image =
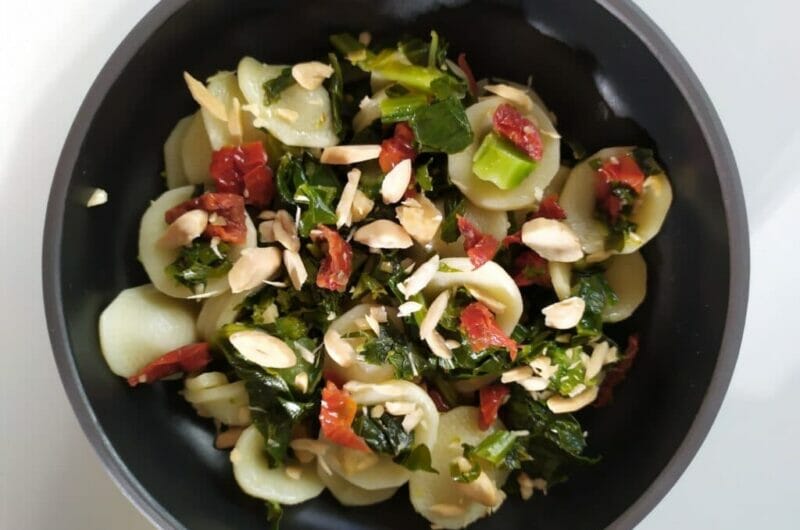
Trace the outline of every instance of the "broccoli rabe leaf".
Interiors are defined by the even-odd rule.
[[[573,287],[573,295],[581,297],[585,303],[585,309],[582,317],[577,326],[578,335],[594,336],[602,333],[602,313],[606,307],[614,305],[619,300],[609,285],[602,272],[595,270],[579,273],[578,281]]]
[[[380,335],[366,341],[361,352],[367,362],[373,364],[390,364],[393,368],[397,379],[411,380],[428,372],[432,366],[429,359],[425,357],[416,344],[405,335],[388,326],[382,326]]]
[[[448,194],[444,202],[444,218],[441,225],[440,232],[440,236],[443,241],[447,243],[455,242],[459,238],[460,234],[457,223],[457,217],[464,214],[466,210],[466,201],[458,194]]]
[[[547,354],[550,358],[553,365],[557,366],[556,372],[551,376],[550,383],[550,389],[562,395],[568,395],[579,385],[584,383],[585,373],[585,367],[581,359],[582,348],[580,346],[570,347],[563,347],[555,343],[551,343],[547,348]]]
[[[298,230],[301,236],[308,237],[311,230],[319,224],[336,224],[335,203],[336,199],[340,192],[340,185],[336,175],[330,167],[320,164],[309,155],[297,156],[287,153],[281,160],[277,173],[277,188],[281,202],[285,205],[292,205],[302,208]]]
[[[327,89],[330,95],[331,101],[331,113],[334,131],[340,137],[343,130],[342,110],[344,99],[342,70],[336,55],[330,52],[328,56],[330,64],[333,69],[333,73],[327,83]]]
[[[405,431],[402,425],[403,417],[393,415],[385,413],[378,418],[373,418],[360,412],[352,423],[353,431],[364,439],[368,446],[375,452],[392,456],[395,462],[413,471],[426,471],[436,473],[431,464],[431,456],[429,448],[423,444],[414,446],[414,435]]]
[[[203,286],[211,279],[219,277],[227,273],[233,265],[229,257],[230,247],[227,243],[220,242],[217,247],[219,254],[215,253],[208,240],[197,238],[188,246],[181,247],[178,258],[165,269],[167,275],[172,277],[179,283],[193,289],[197,286]]]
[[[444,152],[450,154],[457,153],[471,144],[473,139],[473,133],[462,104],[454,95],[434,103],[417,110],[410,122],[416,138],[424,151]]]
[[[280,98],[283,91],[296,84],[296,82],[292,75],[292,67],[287,67],[282,70],[278,76],[263,83],[264,95],[264,105],[270,105],[277,102]]]

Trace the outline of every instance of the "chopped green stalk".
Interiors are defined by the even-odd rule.
[[[367,51],[365,46],[350,34],[346,33],[331,35],[330,41],[334,48],[347,58],[350,61],[354,63],[363,60],[367,58]]]
[[[529,158],[512,144],[495,133],[487,134],[473,157],[473,171],[479,179],[492,183],[501,189],[508,190],[518,186],[535,168],[536,162]]]
[[[416,110],[426,105],[428,100],[426,95],[422,94],[408,94],[400,96],[387,98],[380,102],[381,116],[382,123],[392,123],[411,120]]]
[[[433,184],[432,177],[430,173],[429,166],[431,161],[430,160],[424,164],[418,166],[416,170],[415,175],[416,180],[420,187],[424,191],[433,191]]]
[[[263,84],[264,92],[264,104],[269,105],[276,102],[280,99],[282,92],[297,83],[296,82],[291,73],[291,67],[285,67],[278,76],[267,81]]]
[[[443,75],[443,73],[435,68],[431,68],[404,64],[398,61],[385,64],[373,70],[381,75],[388,80],[397,82],[407,87],[425,91],[429,91],[431,83]]]
[[[431,41],[428,52],[428,67],[431,68],[435,67],[439,44],[439,38],[437,32],[432,30],[431,33]]]

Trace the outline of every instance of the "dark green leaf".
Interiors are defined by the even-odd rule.
[[[334,53],[329,53],[328,56],[330,64],[333,69],[333,73],[327,83],[327,88],[330,95],[332,120],[334,130],[337,136],[341,136],[343,130],[342,113],[343,101],[344,97],[342,71],[337,57]]]
[[[429,360],[420,351],[415,342],[405,335],[393,329],[389,326],[382,326],[380,335],[369,340],[364,344],[362,354],[367,362],[374,364],[390,364],[394,369],[396,378],[401,379],[411,380],[429,371],[431,366]]]
[[[444,218],[441,225],[440,237],[444,242],[451,243],[456,241],[461,236],[457,223],[457,217],[463,215],[466,210],[466,201],[457,194],[453,194],[445,199],[444,206]]]
[[[292,75],[292,67],[287,67],[282,70],[278,76],[267,81],[263,84],[264,94],[264,105],[271,105],[279,100],[283,91],[296,84],[296,82]]]
[[[423,471],[438,474],[438,471],[432,467],[432,463],[430,450],[425,444],[420,444],[404,454],[402,454],[395,458],[394,461],[412,471]]]
[[[417,166],[415,175],[416,181],[420,187],[424,191],[433,191],[433,181],[429,169],[432,160],[429,160],[425,163]]]
[[[587,271],[579,274],[578,282],[573,287],[573,294],[582,298],[586,304],[583,315],[577,327],[579,335],[593,336],[602,333],[602,313],[606,307],[617,303],[618,299],[616,295],[609,285],[602,271]]]
[[[496,467],[504,463],[507,456],[511,453],[515,446],[520,443],[521,436],[514,432],[503,430],[497,430],[485,438],[475,447],[471,450],[467,456],[478,458]]]
[[[410,450],[413,444],[414,438],[413,434],[405,431],[402,426],[403,417],[392,415],[386,412],[378,418],[374,418],[360,412],[354,420],[352,426],[353,430],[357,435],[362,437],[370,448],[377,453],[386,454],[396,457]]]
[[[460,101],[454,97],[449,98],[429,105],[418,110],[411,121],[411,125],[414,131],[416,140],[420,143],[424,150],[442,152],[452,154],[461,151],[472,143],[473,135],[470,125]]]
[[[208,240],[198,238],[193,241],[191,245],[182,247],[176,260],[165,268],[166,274],[172,277],[179,283],[193,289],[197,286],[203,286],[211,279],[219,277],[227,273],[232,266],[229,256],[230,248],[228,244],[223,242],[219,243],[217,247],[219,254],[215,253]]]

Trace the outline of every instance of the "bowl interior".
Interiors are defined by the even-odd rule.
[[[269,62],[295,62],[327,52],[327,36],[334,31],[367,29],[390,40],[405,32],[425,36],[433,28],[450,42],[451,55],[465,51],[477,77],[493,76],[524,82],[531,75],[535,88],[557,116],[560,133],[591,151],[611,145],[638,144],[654,147],[672,180],[675,200],[662,234],[643,251],[649,264],[648,301],[618,334],[639,330],[643,349],[627,382],[619,389],[613,406],[580,414],[589,434],[590,452],[604,455],[597,466],[575,473],[571,481],[526,504],[512,497],[497,515],[479,522],[474,528],[589,528],[610,526],[655,481],[686,436],[708,389],[722,340],[730,281],[728,231],[719,180],[701,125],[657,58],[627,27],[598,3],[581,0],[542,0],[526,2],[380,1],[220,1],[190,0],[153,31],[104,94],[81,142],[73,147],[74,162],[57,177],[69,180],[60,236],[51,234],[45,244],[61,251],[58,289],[76,375],[104,438],[137,483],[130,487],[149,494],[163,509],[165,522],[194,529],[264,528],[266,523],[263,505],[238,491],[225,453],[212,448],[212,425],[196,417],[171,383],[132,389],[109,371],[98,351],[97,316],[120,290],[148,281],[136,259],[138,222],[147,204],[162,191],[162,143],[177,120],[195,109],[180,76],[185,69],[202,79],[220,69],[232,69],[247,54]],[[282,528],[427,528],[425,521],[414,513],[403,489],[389,503],[352,510],[340,506],[328,495],[286,511]],[[88,209],[83,204],[87,187],[104,187],[111,198],[106,206]]]

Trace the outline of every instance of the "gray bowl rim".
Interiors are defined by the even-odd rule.
[[[656,24],[630,0],[594,0],[636,35],[662,65],[688,103],[703,132],[719,177],[729,237],[730,271],[728,308],[718,359],[703,401],[684,439],[665,467],[639,498],[608,527],[616,529],[632,529],[655,507],[674,485],[693,459],[708,433],[722,404],[734,370],[744,329],[749,290],[749,244],[747,218],[740,178],[732,149],[713,105],[698,79],[681,54]],[[136,479],[116,452],[103,431],[82,387],[69,342],[69,336],[63,311],[60,270],[62,226],[69,186],[83,140],[104,97],[131,59],[156,30],[170,17],[191,0],[162,0],[143,17],[118,46],[101,70],[86,96],[70,129],[56,168],[47,207],[42,253],[44,305],[50,340],[59,374],[72,407],[85,434],[111,477],[126,497],[158,528],[184,528]]]

